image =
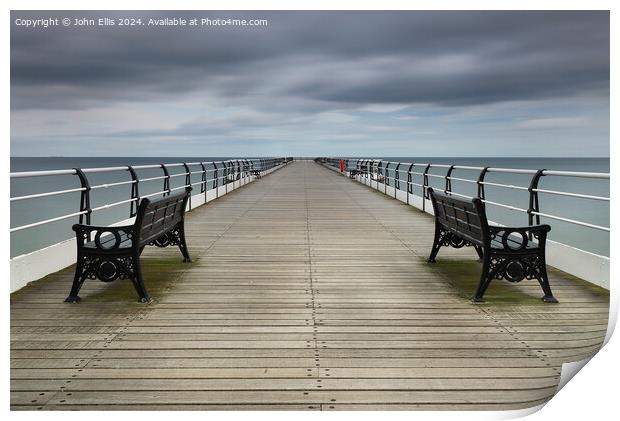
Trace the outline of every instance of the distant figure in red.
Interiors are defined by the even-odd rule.
[[[342,158],[340,161],[340,172],[343,173],[344,173],[345,169],[345,162]]]

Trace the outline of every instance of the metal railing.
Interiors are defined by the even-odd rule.
[[[20,179],[51,176],[77,176],[81,187],[10,197],[10,203],[32,200],[80,192],[79,211],[66,214],[9,228],[11,233],[17,232],[71,218],[78,217],[80,223],[91,224],[91,214],[107,209],[125,204],[130,204],[129,217],[135,217],[140,199],[161,195],[166,196],[177,190],[189,187],[195,188],[199,185],[200,193],[205,194],[205,203],[208,190],[215,189],[217,195],[217,188],[239,180],[247,181],[250,176],[258,176],[273,168],[290,162],[293,158],[268,158],[264,159],[240,159],[221,161],[171,163],[167,164],[107,167],[97,168],[77,168],[61,170],[14,172],[10,174],[10,179]],[[91,207],[91,198],[92,192],[101,189],[107,189],[122,186],[131,186],[131,193],[128,199],[103,204],[95,207]],[[111,173],[119,172],[128,174],[129,179],[124,181],[91,185],[88,175],[98,173]],[[162,182],[162,190],[151,194],[140,195],[140,183],[159,180]],[[137,171],[142,170],[158,170],[162,170],[162,176],[139,178]],[[184,177],[183,185],[171,188],[170,180],[177,177]],[[169,174],[171,168],[182,168],[182,172],[175,174]],[[189,198],[189,210],[193,209]]]
[[[387,186],[394,187],[394,196],[401,188],[401,184],[406,184],[407,204],[414,193],[413,188],[418,187],[422,189],[422,195],[423,199],[429,199],[427,191],[430,186],[429,180],[434,179],[443,181],[443,191],[461,197],[471,199],[475,197],[480,198],[485,204],[526,214],[528,218],[528,225],[540,224],[540,217],[547,218],[604,232],[611,232],[609,227],[541,211],[539,193],[568,197],[585,200],[604,202],[610,202],[610,197],[606,196],[547,189],[543,189],[538,186],[542,177],[570,177],[582,179],[600,179],[609,181],[610,173],[594,172],[556,171],[541,169],[524,169],[485,167],[426,163],[416,163],[389,161],[377,159],[361,159],[317,158],[317,162],[339,169],[341,160],[343,160],[345,170],[364,179],[383,184],[387,194]],[[527,207],[521,207],[490,200],[486,196],[486,186],[511,190],[527,192],[528,198]],[[503,173],[530,177],[528,186],[499,183],[487,181],[486,177],[492,173]],[[472,184],[477,189],[476,197],[453,191],[452,181]],[[475,178],[456,177],[452,175],[455,169],[475,173]],[[429,171],[434,168],[438,168],[446,172],[443,174],[434,174]],[[426,210],[427,205],[426,200],[422,200],[422,209]]]

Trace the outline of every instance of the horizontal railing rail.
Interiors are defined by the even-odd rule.
[[[135,216],[140,199],[161,195],[168,195],[172,192],[189,187],[200,186],[200,193],[205,193],[205,203],[207,191],[223,186],[238,180],[244,180],[253,175],[258,175],[275,167],[286,164],[294,159],[290,158],[266,158],[264,159],[236,159],[220,161],[187,162],[147,165],[105,167],[95,168],[79,168],[56,170],[14,172],[10,173],[10,179],[25,179],[39,177],[62,176],[77,176],[81,187],[16,196],[10,198],[10,203],[32,200],[72,193],[80,193],[79,211],[31,222],[10,228],[10,233],[21,231],[32,228],[75,217],[79,217],[79,222],[89,224],[93,213],[125,204],[131,204],[129,218]],[[91,208],[91,192],[100,189],[105,189],[131,185],[131,195],[127,199],[104,204]],[[125,181],[106,183],[91,186],[88,174],[126,172],[131,179]],[[148,194],[140,195],[138,185],[143,182],[163,180],[162,190]],[[162,170],[162,176],[145,177],[140,178],[135,170]],[[173,188],[170,187],[170,180],[178,177],[185,177],[184,184]],[[170,174],[170,168],[183,168],[182,172]],[[192,176],[199,176],[200,180],[192,180]],[[191,211],[191,198],[188,205]]]
[[[610,232],[610,227],[576,219],[541,211],[539,193],[603,202],[610,202],[610,197],[606,196],[539,188],[539,183],[542,177],[570,177],[584,179],[597,179],[610,181],[610,174],[601,172],[560,171],[541,169],[501,168],[425,163],[388,161],[379,159],[317,158],[316,161],[337,169],[341,169],[341,161],[344,161],[344,167],[347,172],[353,171],[362,178],[396,188],[394,194],[399,190],[402,182],[406,185],[407,203],[409,203],[409,195],[413,195],[413,186],[422,188],[422,197],[428,200],[429,179],[440,179],[444,181],[444,192],[453,194],[460,197],[472,199],[476,197],[480,199],[487,205],[499,207],[526,214],[528,218],[528,225],[540,224],[540,217],[548,218],[599,231]],[[527,208],[490,200],[486,196],[485,186],[527,192],[528,196]],[[528,185],[524,186],[486,181],[486,176],[491,173],[504,173],[518,175],[529,176]],[[453,191],[452,186],[452,180],[477,185],[477,196],[472,196]],[[474,172],[477,176],[473,178],[456,177],[452,175],[454,170],[461,170]],[[445,169],[445,174],[432,174],[428,172],[434,168]],[[424,199],[422,205],[424,211],[427,205]]]

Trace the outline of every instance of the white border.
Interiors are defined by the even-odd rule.
[[[465,3],[457,0],[428,1],[383,0],[379,2],[330,0],[298,1],[293,4],[282,0],[264,0],[257,2],[234,0],[219,3],[181,0],[174,2],[175,9],[247,10],[296,9],[318,10],[353,9],[379,10],[386,9],[449,10],[555,10],[611,10],[611,60],[612,66],[611,115],[619,115],[614,101],[618,99],[617,76],[617,15],[618,9],[617,2],[596,0],[585,1],[565,0],[505,0],[501,2],[486,0],[471,0]],[[608,344],[588,365],[588,369],[579,373],[577,380],[570,383],[540,411],[530,416],[531,420],[552,419],[607,419],[619,410],[616,382],[618,378],[618,354],[620,346],[612,337]],[[100,9],[160,9],[165,10],[170,7],[170,2],[161,0],[141,1],[116,0],[83,2],[58,0],[53,5],[59,9]],[[432,420],[455,420],[505,419],[526,415],[502,412],[483,413],[479,412],[421,412],[413,415]],[[253,419],[288,420],[292,414],[286,413],[249,411],[244,413],[225,413],[211,412],[207,414],[195,412],[174,414],[186,418],[203,419],[205,415],[218,419],[235,420],[244,417]],[[4,3],[8,6],[5,16],[3,57],[10,57],[9,37],[8,8],[45,10],[50,8],[49,2],[28,0],[20,1],[10,0]],[[62,417],[66,419],[82,419],[84,413],[9,413],[9,400],[8,395],[3,402],[5,414],[13,418],[26,419],[42,417]],[[6,139],[10,137],[9,79],[9,66],[5,65],[2,69],[4,84],[3,116]],[[360,420],[373,420],[378,417],[394,419],[411,420],[412,414],[407,412],[384,412],[344,414]],[[615,323],[618,304],[617,287],[611,287],[610,330]],[[617,142],[611,142],[611,171],[614,178],[618,149]],[[3,358],[5,393],[9,392],[9,358]],[[2,155],[6,173],[10,166],[9,142],[5,140],[2,144],[6,152]],[[611,275],[619,273],[615,263],[616,245],[612,241],[611,248]],[[615,198],[611,203],[611,228],[615,231],[617,208]],[[104,412],[88,412],[88,418],[107,420],[111,414]],[[7,322],[3,326],[4,350],[8,354],[9,326]],[[6,174],[2,181],[2,191],[5,198],[9,198],[9,178]],[[318,414],[296,412],[293,417],[304,420],[316,418]],[[9,228],[9,206],[0,207],[3,218]],[[149,416],[156,420],[169,419],[169,414],[152,412]],[[611,139],[617,139],[615,119],[611,119]],[[333,413],[323,413],[322,418],[340,418],[343,414]],[[0,245],[5,254],[9,257],[9,245],[3,241]],[[5,320],[9,321],[9,305],[3,307]],[[612,182],[612,197],[617,197],[618,187]],[[120,412],[113,416],[136,416],[136,413]],[[7,258],[3,262],[5,274],[9,271],[9,262]]]

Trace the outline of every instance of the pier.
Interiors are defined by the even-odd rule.
[[[599,351],[607,329],[609,291],[552,268],[548,271],[558,305],[541,303],[538,282],[492,282],[483,305],[472,304],[469,299],[478,281],[481,266],[473,249],[443,249],[436,265],[426,263],[434,232],[433,217],[311,161],[296,161],[186,214],[187,239],[194,263],[183,264],[177,250],[149,248],[143,253],[144,278],[153,300],[150,304],[138,304],[131,282],[85,282],[79,304],[63,303],[73,278],[73,267],[51,274],[11,295],[11,407],[16,410],[135,409],[435,410],[498,410],[527,408],[546,402],[555,394],[563,363],[581,360]]]

